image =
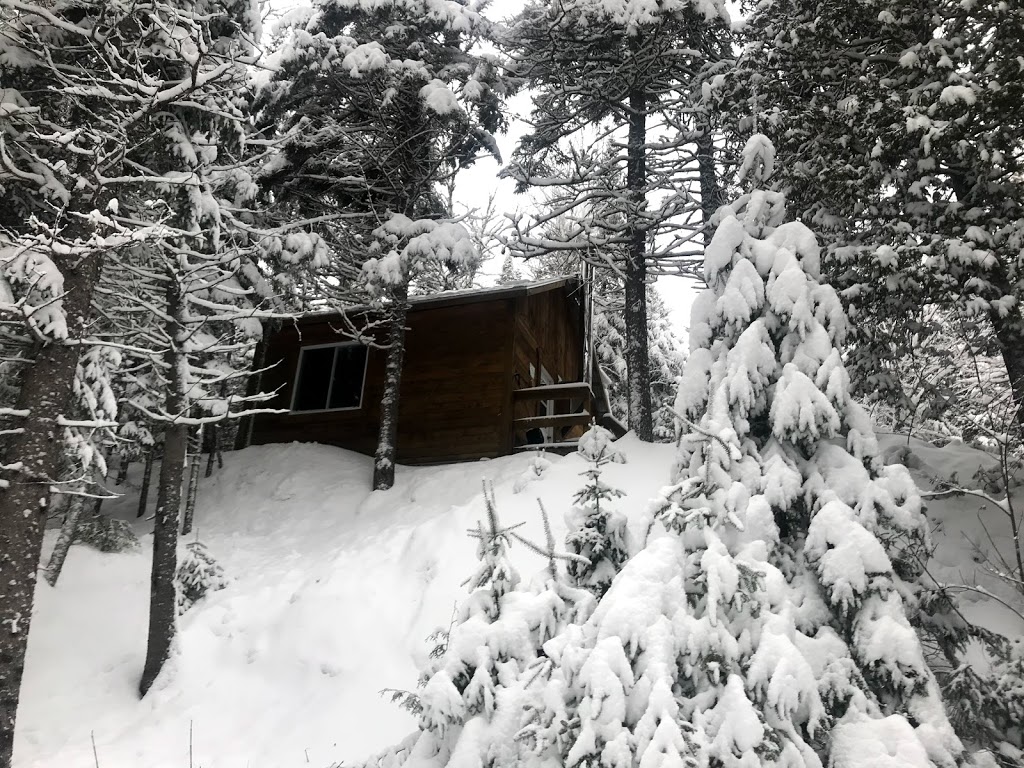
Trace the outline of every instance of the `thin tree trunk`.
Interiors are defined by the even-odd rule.
[[[993,309],[989,314],[1008,376],[1016,412],[1016,420],[1019,425],[1024,426],[1024,324],[1017,309],[1013,309],[1005,318]]]
[[[174,579],[177,563],[178,532],[181,508],[181,491],[188,441],[188,425],[171,421],[166,427],[154,525],[149,618],[146,659],[139,687],[140,695],[145,696],[169,657],[175,641],[176,631],[176,594]],[[166,330],[170,345],[165,355],[166,367],[170,374],[166,399],[166,411],[171,414],[186,414],[184,390],[185,382],[181,380],[180,356],[185,353],[177,347],[181,331],[177,322],[182,310],[182,300],[178,283],[172,278],[168,287],[168,321]]]
[[[124,483],[127,477],[130,463],[122,453],[122,456],[115,481],[115,485],[120,485]]]
[[[154,460],[155,445],[146,453],[138,507],[137,518],[141,518],[145,515],[148,504],[148,497],[151,484],[152,472]]]
[[[0,455],[0,465],[15,465],[21,468],[0,471],[0,535],[0,768],[7,768],[12,764],[15,723],[34,597],[37,570],[41,555],[50,484],[59,473],[64,444],[57,422],[69,404],[79,353],[78,345],[48,344],[39,350],[33,362],[24,372],[16,407],[29,412],[21,423],[22,431],[5,438],[6,448]],[[52,257],[64,276],[64,307],[68,321],[70,339],[82,339],[86,333],[92,295],[102,264],[102,254],[96,253],[84,257],[53,253]],[[88,234],[84,226],[70,224],[64,237],[85,239]]]
[[[204,475],[207,479],[212,476],[215,462],[216,460],[222,467],[222,459],[220,455],[220,432],[219,427],[216,423],[208,424],[207,432],[206,449],[208,452],[208,459]]]
[[[705,246],[710,242],[711,236],[710,224],[712,216],[724,202],[724,193],[718,178],[715,162],[714,137],[711,120],[702,115],[698,120],[698,128],[699,134],[696,141],[700,193],[701,197],[702,220],[705,228],[704,235]]]
[[[374,465],[373,486],[374,490],[385,490],[393,487],[395,476],[395,463],[397,448],[397,435],[400,401],[400,392],[402,369],[404,363],[406,322],[408,307],[408,290],[405,285],[395,291],[389,336],[389,347],[387,353],[384,389],[381,403],[379,436]]]
[[[267,354],[270,336],[281,328],[282,321],[278,319],[272,319],[263,322],[263,337],[255,346],[253,352],[252,373],[247,380],[246,389],[246,396],[251,397],[260,393],[262,384],[262,370],[267,364]],[[255,416],[249,415],[239,418],[234,447],[236,451],[249,447],[251,443],[252,432]]]
[[[190,534],[193,528],[194,515],[200,471],[203,431],[203,427],[200,425],[190,440],[191,450],[188,463],[189,469],[189,477],[184,516],[182,526],[182,537]]]
[[[626,347],[628,424],[641,441],[653,442],[653,422],[647,325],[646,262],[646,230],[641,219],[646,205],[647,170],[646,165],[646,95],[641,91],[632,91],[629,96],[629,117],[627,151],[627,191],[629,198],[629,237],[627,259],[624,271],[624,322],[626,334]],[[633,41],[630,46],[638,46],[638,41]]]
[[[84,491],[84,485],[78,484],[72,491],[66,509],[62,526],[44,574],[44,578],[51,587],[55,587],[58,580],[77,531],[78,523],[81,513],[89,500],[85,497],[78,494]]]

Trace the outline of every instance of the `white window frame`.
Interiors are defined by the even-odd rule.
[[[363,345],[355,341],[309,345],[300,347],[290,405],[290,414],[311,414],[361,410],[365,392],[365,384],[369,360],[369,351],[368,347],[364,361],[363,374],[360,386],[358,405],[345,407],[304,410],[297,410],[295,407],[301,383],[302,367],[302,360],[306,350],[334,348],[335,352],[332,359],[331,374],[327,392],[326,403],[330,403],[334,382],[334,372],[337,359],[337,349],[344,347],[359,347]]]

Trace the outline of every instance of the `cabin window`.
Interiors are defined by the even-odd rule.
[[[300,412],[359,409],[361,404],[366,369],[367,347],[354,342],[347,343],[301,347],[291,411]]]

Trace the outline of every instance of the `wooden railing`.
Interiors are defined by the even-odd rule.
[[[515,418],[512,426],[516,432],[523,432],[534,429],[575,427],[588,427],[595,418],[593,411],[594,396],[591,386],[584,382],[565,383],[535,386],[513,391],[513,405],[526,402],[554,401],[553,414]],[[541,448],[574,448],[577,440],[557,440],[551,443],[531,444],[515,447],[517,451]]]

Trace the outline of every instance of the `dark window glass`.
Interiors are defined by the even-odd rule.
[[[334,347],[323,347],[319,348],[309,348],[301,350],[296,392],[293,409],[299,411],[324,409],[327,402],[334,357]]]
[[[306,348],[301,351],[293,411],[311,411],[342,408],[356,408],[360,406],[367,352],[367,348],[359,345],[336,346]]]
[[[367,352],[367,348],[359,345],[337,347],[334,369],[334,377],[331,389],[329,408],[356,408],[360,406]]]

